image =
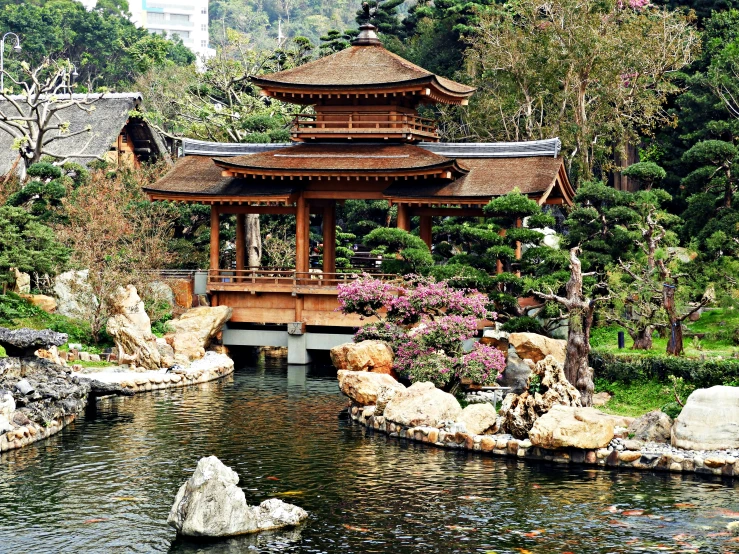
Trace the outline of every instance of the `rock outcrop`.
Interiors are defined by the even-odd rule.
[[[177,319],[168,323],[173,331],[165,336],[166,341],[174,349],[174,357],[177,363],[186,364],[193,360],[201,358],[212,341],[221,331],[224,325],[230,318],[232,314],[232,308],[226,306],[200,307],[190,309]]]
[[[517,438],[526,438],[537,419],[549,411],[554,405],[581,407],[580,395],[576,388],[567,380],[564,374],[563,363],[558,362],[554,357],[548,356],[537,363],[529,378],[528,390],[519,395],[511,394],[507,395],[502,404],[500,411],[504,418],[504,429]]]
[[[148,369],[156,369],[162,366],[162,357],[159,351],[156,338],[152,333],[150,320],[144,309],[144,305],[133,285],[129,285],[124,288],[120,286],[111,298],[111,307],[113,314],[108,320],[106,330],[116,343],[120,362],[130,364]]]
[[[521,394],[527,389],[529,377],[531,373],[531,369],[529,365],[522,360],[518,355],[514,347],[509,346],[506,366],[499,380],[501,386],[510,387],[513,394]]]
[[[8,357],[33,357],[36,350],[41,349],[47,349],[53,346],[60,346],[66,343],[69,335],[49,330],[37,330],[25,328],[11,330],[6,328],[0,327],[0,345],[4,348]]]
[[[721,386],[716,386],[706,389],[697,389],[690,394],[680,414],[675,420],[671,433],[672,446],[686,449],[701,450],[716,450],[735,449],[739,448],[739,387]]]
[[[385,404],[392,398],[394,391],[404,390],[405,387],[387,374],[362,371],[358,371],[338,370],[337,375],[341,392],[358,404],[363,405],[376,405],[379,397]]]
[[[331,349],[330,354],[333,365],[339,370],[360,371],[369,371],[394,375],[393,367],[394,355],[392,350],[385,342],[376,340],[369,340],[356,343],[345,343]]]
[[[471,404],[465,407],[462,412],[457,421],[464,424],[468,433],[476,435],[492,433],[497,432],[500,425],[497,412],[491,403],[485,403]]]
[[[25,421],[31,421],[43,426],[66,416],[81,413],[87,404],[90,387],[88,383],[70,375],[65,368],[42,358],[5,358],[0,369],[0,393],[5,390],[5,395],[11,394],[15,405],[15,410],[10,420],[18,426],[23,426]],[[18,385],[25,381],[24,386]]]
[[[263,502],[258,506],[248,506],[242,489],[237,486],[239,479],[237,474],[213,455],[200,460],[192,477],[182,485],[178,492],[167,521],[180,535],[194,537],[226,537],[298,525],[309,516],[302,508],[284,502],[278,499],[270,499]]]
[[[30,275],[27,273],[19,271],[17,268],[10,268],[11,277],[14,279],[13,292],[20,294],[26,294],[30,293]]]
[[[57,307],[56,302],[52,297],[46,295],[26,294],[20,294],[21,298],[25,299],[33,305],[48,313],[54,313]]]
[[[483,344],[492,346],[504,352],[509,351],[509,333],[505,331],[494,329],[485,329],[483,335],[480,341]]]
[[[550,408],[548,412],[537,419],[529,433],[529,439],[533,445],[552,450],[572,447],[582,449],[591,449],[606,448],[614,436],[614,420],[593,408],[589,408],[555,405]]]
[[[416,382],[406,389],[398,392],[387,404],[384,411],[384,417],[389,421],[410,427],[423,426],[437,427],[444,421],[457,421],[462,413],[462,409],[457,400],[454,396],[439,389],[429,382]]]
[[[551,355],[557,361],[564,364],[566,353],[566,340],[553,339],[534,333],[511,333],[508,338],[510,345],[514,348],[521,359],[530,359],[534,362],[538,362]]]
[[[666,414],[658,410],[654,410],[634,420],[628,427],[629,436],[636,440],[647,442],[669,443],[671,439],[671,431],[673,424],[673,420]]]
[[[80,271],[68,271],[57,276],[54,281],[53,292],[56,299],[57,307],[57,313],[68,317],[80,319],[87,319],[92,312],[98,305],[98,300],[94,293],[93,289],[89,282],[89,270],[82,270]]]

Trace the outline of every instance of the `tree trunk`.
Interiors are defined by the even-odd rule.
[[[680,356],[683,351],[683,345],[682,324],[677,312],[674,299],[676,286],[665,283],[663,286],[663,306],[667,314],[669,323],[669,330],[667,347],[666,352],[669,355]]]
[[[634,342],[632,349],[639,350],[650,350],[653,345],[652,335],[654,328],[649,324],[646,328],[636,330],[629,333]]]
[[[262,250],[259,214],[247,214],[246,219],[246,235],[247,263],[249,268],[257,268],[261,266]]]

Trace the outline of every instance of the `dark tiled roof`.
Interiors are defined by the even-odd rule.
[[[95,94],[89,95],[74,94],[73,99],[82,101],[87,100],[94,101],[91,105],[82,108],[72,105],[56,112],[56,121],[69,123],[68,137],[63,136],[50,142],[46,147],[51,153],[78,163],[86,164],[104,155],[116,141],[118,136],[129,118],[129,112],[139,107],[142,99],[140,93],[109,93],[103,95]],[[19,154],[11,148],[16,137],[0,124],[0,175],[8,173]],[[11,96],[21,109],[22,113],[8,100],[0,100],[0,111],[10,118],[25,115],[28,104],[23,96]],[[148,135],[154,155],[165,153],[166,148],[157,134],[149,126],[142,122],[142,132]],[[74,135],[76,131],[84,130],[88,125],[92,131]],[[65,102],[67,97],[60,95],[59,102]],[[58,134],[58,130],[51,133]]]
[[[382,171],[386,172],[451,166],[456,163],[453,159],[438,155],[416,146],[405,144],[342,144],[316,143],[318,144],[301,144],[290,148],[256,154],[214,159],[215,163],[225,168],[258,170],[279,170],[321,173],[328,171],[349,171],[353,172]]]
[[[563,162],[561,158],[540,157],[457,159],[458,164],[470,172],[451,182],[434,182],[422,183],[402,181],[394,184],[384,191],[385,196],[411,198],[455,197],[460,198],[487,198],[503,195],[511,191],[516,187],[524,194],[535,195],[543,193],[555,182]]]
[[[187,156],[178,160],[173,168],[162,178],[155,183],[145,188],[145,192],[156,193],[169,193],[189,195],[238,196],[250,197],[259,196],[267,197],[288,195],[295,191],[294,187],[281,181],[271,181],[226,177],[221,176],[221,168],[215,165],[210,157],[204,156]]]
[[[336,53],[288,70],[251,79],[258,85],[298,85],[309,88],[323,87],[338,88],[381,88],[388,85],[396,85],[416,81],[420,83],[424,81],[433,82],[443,90],[455,95],[469,95],[476,89],[436,75],[410,62],[378,45],[353,46]]]

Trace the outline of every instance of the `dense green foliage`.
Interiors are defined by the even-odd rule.
[[[10,55],[6,53],[5,68],[11,72],[23,60],[33,67],[38,66],[46,57],[71,59],[76,65],[79,76],[77,80],[83,87],[121,89],[127,88],[137,75],[155,66],[162,66],[168,63],[191,64],[196,57],[180,42],[174,42],[136,27],[121,13],[127,10],[127,4],[106,0],[95,9],[89,11],[77,0],[37,0],[33,2],[17,2],[13,0],[0,0],[0,28],[18,33],[23,51]]]

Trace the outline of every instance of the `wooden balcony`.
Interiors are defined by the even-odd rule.
[[[364,112],[321,112],[315,115],[300,115],[295,117],[291,133],[293,138],[297,140],[326,139],[392,139],[438,141],[439,138],[436,125],[434,120],[413,115],[400,113]]]
[[[338,295],[338,285],[348,283],[356,279],[361,274],[357,272],[337,273],[323,273],[319,270],[312,272],[300,272],[290,269],[281,269],[260,268],[256,269],[235,270],[221,269],[208,271],[208,291],[215,291],[280,292],[287,292],[293,294],[321,294]],[[385,280],[395,280],[399,276],[392,274],[373,273],[373,277]]]

